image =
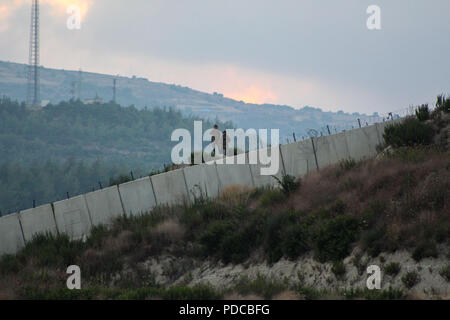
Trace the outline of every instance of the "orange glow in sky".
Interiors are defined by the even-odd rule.
[[[252,86],[240,91],[234,92],[224,93],[225,96],[236,100],[241,100],[247,103],[263,104],[264,103],[274,103],[277,98],[275,94],[269,90],[262,89],[256,86]]]

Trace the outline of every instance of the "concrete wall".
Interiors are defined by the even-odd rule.
[[[189,198],[186,184],[184,176],[183,169],[179,169],[160,174],[152,176],[151,175],[151,179],[155,194],[156,198],[157,205],[169,205],[180,204],[186,201],[189,201]]]
[[[258,160],[258,164],[251,164],[249,165],[253,179],[254,185],[256,187],[270,186],[273,187],[279,187],[277,180],[273,176],[278,177],[276,178],[281,179],[284,173],[284,166],[279,146],[274,148],[270,148],[268,152],[270,157],[271,152],[276,148],[278,149],[278,170],[276,174],[272,175],[261,175],[261,168],[265,167],[266,168],[270,165],[261,165],[259,162],[259,151],[250,151],[247,158],[251,159],[253,155],[256,155],[256,159]]]
[[[24,241],[18,215],[19,214],[15,213],[0,218],[0,255],[7,254],[13,254],[20,250],[20,249],[24,247]]]
[[[318,163],[319,169],[325,167],[329,165],[335,164],[342,160],[350,158],[349,150],[345,133],[340,133],[334,135],[318,137],[313,139]]]
[[[35,235],[40,234],[50,233],[54,235],[58,233],[54,216],[53,210],[51,204],[47,204],[36,208],[26,210],[19,213],[19,218],[21,222],[22,226],[23,234],[25,241],[31,241]]]
[[[123,209],[117,186],[113,186],[111,187],[89,193],[85,195],[87,206],[91,215],[92,226],[97,226],[103,224],[107,225],[111,223],[113,219],[119,216],[124,214],[124,209]]]
[[[301,177],[309,173],[317,170],[317,167],[314,152],[312,141],[309,139],[302,141],[280,146],[282,157],[286,172],[286,174],[297,177]]]
[[[73,198],[57,202],[54,203],[54,209],[56,222],[59,232],[67,234],[71,239],[76,240],[81,239],[85,236],[89,235],[92,225],[90,215],[86,203],[84,194]]]
[[[219,179],[220,187],[221,190],[231,185],[241,185],[250,187],[254,187],[253,179],[251,173],[250,168],[248,164],[217,164],[217,171]]]
[[[149,212],[156,206],[156,202],[151,182],[150,177],[146,177],[141,179],[119,185],[119,190],[123,205],[125,213],[132,216],[135,215],[139,215],[144,213]]]
[[[190,199],[193,204],[196,198],[204,197],[205,198],[214,198],[218,196],[220,187],[217,172],[216,166],[213,164],[203,164],[184,168],[184,174],[186,179],[186,183],[188,187],[188,191]]]
[[[378,132],[376,126],[368,126],[345,132],[345,136],[347,141],[347,145],[349,150],[349,156],[353,159],[358,161],[363,159],[372,157],[376,155],[376,147],[380,142]]]

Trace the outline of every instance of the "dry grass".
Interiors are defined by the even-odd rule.
[[[185,232],[185,228],[180,224],[178,220],[173,219],[169,219],[157,225],[153,233],[157,237],[163,237],[169,239],[173,242],[177,242],[182,240],[184,238]]]
[[[252,294],[243,295],[238,293],[232,293],[228,295],[227,295],[222,299],[227,300],[265,300],[260,296]]]
[[[235,185],[230,185],[222,190],[219,195],[215,202],[227,208],[232,208],[241,205],[245,205],[249,201],[251,194],[254,189],[246,186]]]

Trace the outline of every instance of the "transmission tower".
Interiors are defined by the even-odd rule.
[[[28,77],[27,100],[27,105],[30,107],[40,107],[40,86],[39,63],[39,0],[32,0],[31,22],[30,33],[29,56]]]

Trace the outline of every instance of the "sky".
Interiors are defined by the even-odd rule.
[[[450,0],[341,0],[221,0],[40,0],[41,63],[44,67],[75,70],[144,77],[152,81],[183,85],[200,91],[222,93],[227,97],[254,103],[286,104],[298,109],[307,105],[327,110],[366,113],[395,111],[414,105],[425,103],[434,104],[436,95],[450,92]],[[0,60],[27,63],[31,0],[0,0]],[[68,13],[66,8],[75,4],[81,9],[81,28],[73,30],[67,28]],[[369,5],[377,5],[380,9],[381,29],[370,31],[367,27]]]

